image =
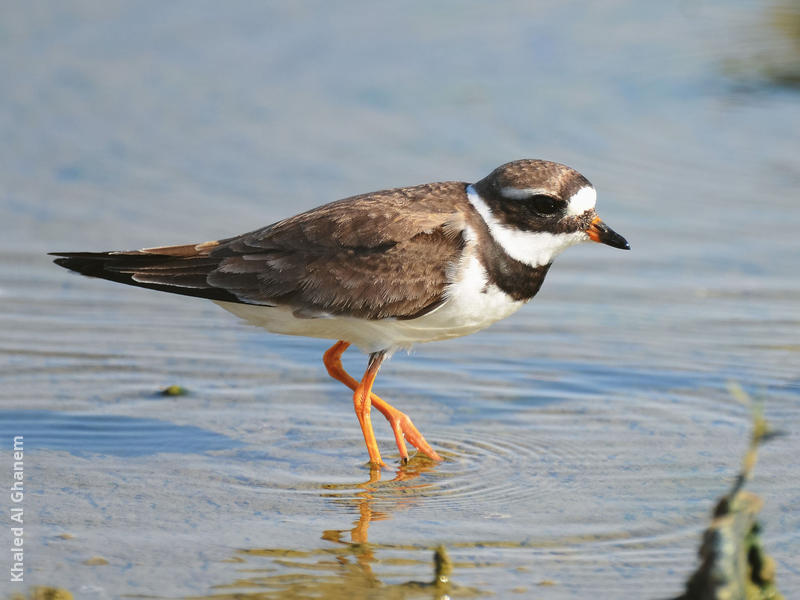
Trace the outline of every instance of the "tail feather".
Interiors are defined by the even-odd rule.
[[[58,257],[54,260],[55,264],[87,276],[100,278],[139,287],[196,297],[234,302],[241,302],[237,297],[227,290],[208,284],[208,275],[218,267],[221,259],[208,256],[208,250],[218,244],[209,242],[204,244],[152,248],[136,251],[88,252],[55,252],[49,254]]]

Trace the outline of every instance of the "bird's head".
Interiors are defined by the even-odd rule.
[[[533,266],[548,264],[567,247],[589,240],[622,249],[630,249],[628,242],[604,223],[596,213],[596,192],[590,182],[580,173],[565,165],[548,161],[527,159],[507,163],[499,167],[486,177],[469,188],[469,199],[486,222],[492,235],[511,257]]]

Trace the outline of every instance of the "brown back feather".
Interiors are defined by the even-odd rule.
[[[56,263],[86,275],[157,290],[224,301],[263,305],[288,304],[304,316],[331,314],[373,319],[417,317],[439,305],[444,299],[448,267],[459,258],[463,245],[464,216],[445,197],[464,192],[465,183],[448,182],[377,192],[340,200],[247,234],[215,242],[152,248],[132,252],[56,253]]]

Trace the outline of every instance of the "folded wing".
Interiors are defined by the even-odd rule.
[[[311,318],[329,315],[344,315],[370,319],[413,318],[432,310],[443,301],[450,266],[456,263],[464,244],[462,215],[441,199],[465,184],[450,182],[372,193],[335,202],[241,236],[202,244],[161,247],[128,252],[74,253],[54,253],[57,264],[86,275],[162,291],[216,300],[268,306],[291,305],[297,315]]]

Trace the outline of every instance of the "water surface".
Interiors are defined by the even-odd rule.
[[[208,2],[177,2],[154,9],[138,3],[86,1],[6,8],[0,27],[0,215],[0,430],[8,474],[12,435],[25,436],[25,582],[63,587],[79,598],[152,597],[431,597],[435,591],[403,584],[431,580],[433,547],[444,543],[454,563],[452,596],[571,598],[669,597],[680,593],[715,498],[728,489],[746,447],[751,413],[727,391],[732,380],[763,401],[767,418],[788,434],[764,447],[752,490],[764,498],[764,538],[785,594],[800,588],[800,488],[798,476],[800,294],[797,192],[800,182],[800,94],[791,74],[798,65],[797,5],[775,2],[637,3],[417,3],[399,8],[369,3],[229,6]],[[347,389],[327,377],[321,362],[324,341],[278,337],[250,328],[210,303],[73,276],[49,263],[45,251],[129,248],[212,239],[243,232],[333,199],[378,188],[445,179],[478,180],[500,163],[522,157],[557,159],[581,170],[599,189],[599,212],[632,243],[629,254],[591,244],[565,252],[531,305],[486,332],[396,355],[383,368],[375,390],[409,414],[446,461],[438,466],[420,456],[399,467],[388,426],[376,415],[376,433],[390,469],[371,473]],[[171,383],[185,386],[189,395],[167,398],[157,393]],[[349,351],[344,366],[358,374],[366,358]]]

